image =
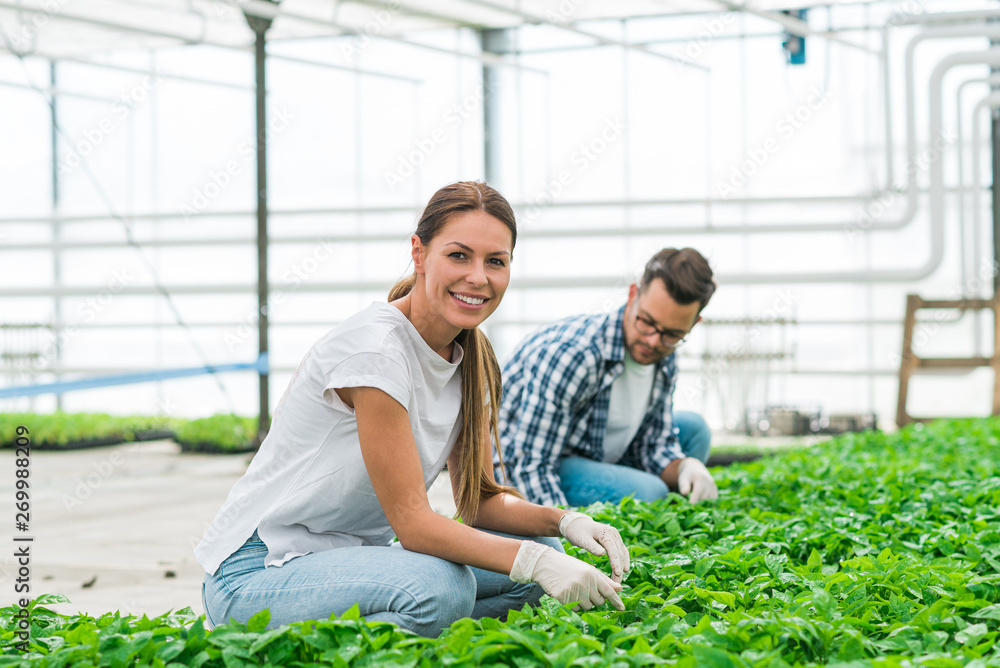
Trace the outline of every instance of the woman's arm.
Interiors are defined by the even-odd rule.
[[[409,550],[500,573],[509,573],[521,545],[520,541],[484,533],[432,511],[427,498],[421,463],[405,408],[383,391],[368,387],[336,389],[338,395],[355,410],[362,455],[375,492],[391,526],[402,546]]]
[[[508,493],[499,493],[481,500],[476,518],[462,518],[470,525],[485,529],[527,536],[562,536],[572,544],[581,547],[598,556],[608,555],[612,571],[612,580],[621,582],[624,572],[631,568],[628,552],[617,529],[609,525],[598,523],[588,516],[579,513],[536,504]],[[495,476],[492,461],[492,445],[488,440],[484,442],[484,474],[495,482]],[[459,471],[457,454],[453,452],[449,459],[449,471],[454,491],[459,488]]]
[[[463,518],[470,526],[526,536],[561,536],[558,525],[560,519],[569,511],[536,504],[508,493],[500,493],[480,501],[478,512],[475,518]],[[449,471],[453,490],[458,489],[458,480],[459,470],[457,460],[457,453],[453,452],[448,461]],[[492,463],[492,450],[484,460],[486,475],[495,480]]]

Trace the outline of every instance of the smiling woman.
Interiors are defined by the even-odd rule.
[[[490,343],[477,327],[497,308],[508,286],[517,226],[509,203],[495,190],[484,183],[462,182],[443,187],[431,198],[411,239],[414,273],[391,288],[387,303],[375,303],[329,331],[305,356],[276,409],[271,429],[245,475],[238,481],[195,552],[206,573],[202,595],[209,624],[243,621],[268,608],[271,626],[341,614],[356,604],[367,619],[391,621],[422,635],[435,635],[460,617],[501,617],[549,593],[563,603],[577,602],[584,609],[610,602],[621,611],[621,579],[630,562],[617,529],[580,514],[526,502],[515,490],[497,483],[492,464],[501,386],[499,367]],[[447,462],[461,523],[433,512],[425,492]],[[559,536],[610,561],[612,577],[562,552]]]

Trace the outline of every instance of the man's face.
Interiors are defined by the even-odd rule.
[[[698,314],[700,303],[696,301],[688,305],[680,305],[669,295],[662,280],[656,277],[641,293],[635,283],[630,286],[624,321],[624,335],[626,348],[631,357],[641,365],[655,364],[673,353],[675,346],[663,343],[659,333],[653,332],[644,335],[640,330],[650,330],[654,327],[670,338],[680,339],[685,337],[692,328],[701,318]]]

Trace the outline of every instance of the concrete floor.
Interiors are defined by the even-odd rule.
[[[14,532],[13,517],[6,533],[34,537],[32,543],[8,543],[0,569],[0,605],[10,605],[15,601],[14,584],[18,567],[13,556],[16,547],[30,545],[31,597],[55,592],[67,596],[72,603],[50,606],[62,614],[85,612],[94,616],[118,610],[125,614],[154,616],[189,606],[198,614],[204,613],[200,595],[203,570],[193,557],[193,549],[251,458],[247,455],[206,455],[182,453],[173,441],[157,441],[62,452],[33,451],[30,460],[31,506],[29,532]],[[429,495],[433,509],[450,515],[455,511],[446,474],[433,485]],[[14,451],[4,450],[0,454],[5,460],[0,488],[0,499],[14,500]]]

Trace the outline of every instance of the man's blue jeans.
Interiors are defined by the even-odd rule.
[[[252,615],[266,608],[270,610],[270,629],[295,621],[328,619],[332,613],[341,614],[356,604],[367,620],[392,622],[421,635],[433,637],[462,617],[505,617],[509,610],[522,608],[526,603],[536,604],[544,592],[536,583],[518,584],[506,575],[458,564],[435,557],[406,550],[396,542],[391,546],[362,546],[333,549],[293,558],[281,566],[264,567],[264,562],[268,549],[256,532],[222,563],[214,576],[206,574],[203,586],[203,602],[209,624],[213,627],[233,619],[245,623]],[[537,537],[531,539],[564,551],[558,538]],[[526,538],[498,532],[489,532],[517,539]]]
[[[561,487],[570,506],[585,506],[598,501],[617,502],[626,496],[633,495],[637,500],[650,501],[665,497],[669,491],[665,483],[656,475],[631,467],[605,463],[579,457],[568,457],[561,460],[558,471],[561,481]],[[681,448],[686,457],[693,457],[707,463],[710,449],[711,433],[706,421],[696,413],[684,411],[674,411],[674,423],[678,428]]]

